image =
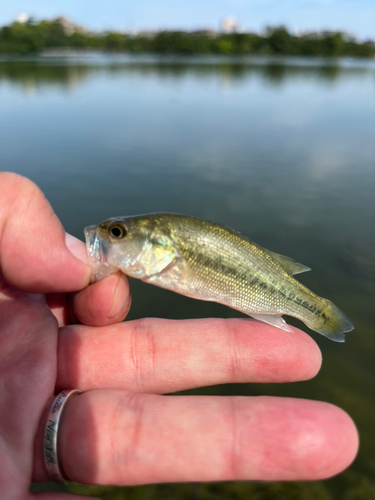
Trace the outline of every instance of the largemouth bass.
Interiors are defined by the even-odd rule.
[[[92,268],[92,282],[119,270],[130,276],[196,299],[218,302],[269,324],[288,331],[292,331],[281,316],[288,315],[299,319],[311,329],[335,341],[345,342],[344,333],[353,330],[353,325],[348,317],[329,300],[319,297],[295,279],[294,275],[311,269],[289,258],[262,248],[237,232],[222,225],[182,215],[170,214],[152,214],[139,216],[111,218],[96,226],[90,226],[85,229],[87,248]]]

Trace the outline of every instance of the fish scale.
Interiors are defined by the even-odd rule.
[[[227,239],[225,233],[219,237],[224,241],[212,242],[210,247],[213,253],[218,254],[218,260],[211,258],[211,265],[202,266],[203,259],[199,253],[194,254],[187,251],[182,246],[182,251],[192,270],[192,278],[193,288],[207,297],[214,296],[216,300],[221,301],[230,306],[243,312],[252,312],[278,314],[285,313],[285,305],[283,308],[283,297],[280,292],[281,280],[286,279],[290,283],[289,277],[278,264],[264,259],[263,266],[257,266],[249,261],[250,249],[245,247],[250,246],[253,251],[258,251],[254,245],[246,244],[238,237]],[[272,273],[278,272],[278,282],[272,277]],[[241,248],[238,243],[242,244]]]
[[[343,312],[327,299],[319,297],[292,276],[310,269],[289,258],[262,248],[239,233],[222,225],[178,214],[150,214],[140,216],[111,218],[96,226],[89,226],[85,231],[88,252],[93,268],[94,280],[121,269],[125,274],[193,298],[221,303],[255,318],[288,331],[292,331],[281,316],[290,315],[302,321],[311,329],[333,340],[341,342],[345,340],[344,333],[353,329],[353,325]]]

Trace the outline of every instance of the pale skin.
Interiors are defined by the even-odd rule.
[[[251,319],[231,320],[212,319],[177,321],[146,319],[121,323],[130,308],[130,291],[127,278],[119,272],[91,286],[84,243],[69,237],[67,248],[64,229],[40,190],[30,181],[14,174],[0,173],[0,363],[0,497],[8,499],[40,498],[54,500],[82,498],[60,493],[33,493],[28,492],[30,481],[48,481],[43,460],[43,427],[56,390],[78,388],[86,392],[73,400],[66,410],[60,430],[62,465],[68,477],[75,481],[92,484],[140,484],[158,482],[240,480],[317,480],[339,473],[351,463],[358,449],[358,436],[354,423],[344,411],[328,403],[277,397],[217,397],[167,396],[162,394],[207,385],[238,382],[285,382],[306,380],[316,376],[321,364],[321,352],[310,336],[295,328],[289,333]]]

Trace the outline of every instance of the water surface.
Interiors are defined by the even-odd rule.
[[[163,211],[183,213],[223,223],[240,231],[258,243],[310,266],[313,270],[299,279],[317,293],[334,301],[354,322],[356,330],[348,335],[346,344],[336,344],[309,331],[322,349],[324,361],[322,370],[313,381],[282,385],[236,385],[205,388],[199,392],[207,394],[267,394],[303,397],[328,401],[342,407],[355,419],[361,435],[361,450],[350,470],[336,479],[320,483],[329,498],[375,498],[375,433],[374,306],[375,284],[375,167],[375,62],[307,59],[133,57],[98,55],[94,57],[48,58],[0,61],[0,167],[26,175],[41,187],[68,231],[82,239],[82,228],[111,216]],[[133,281],[133,305],[130,317],[154,316],[176,318],[215,316],[232,317],[240,314],[222,306],[196,301]]]

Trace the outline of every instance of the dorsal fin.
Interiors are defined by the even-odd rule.
[[[276,253],[268,250],[267,251],[273,258],[279,262],[282,266],[289,274],[293,275],[309,271],[312,269],[310,268],[297,262],[290,258]]]

